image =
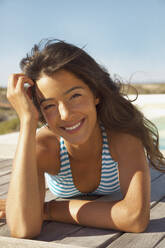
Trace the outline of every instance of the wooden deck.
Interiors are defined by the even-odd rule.
[[[38,248],[43,247],[47,248],[52,247],[60,248],[65,247],[65,248],[78,247],[86,247],[90,248],[94,247],[105,248],[103,247],[114,248],[118,248],[122,247],[127,248],[164,248],[165,246],[165,175],[155,170],[151,169],[151,220],[149,225],[147,229],[144,233],[135,234],[131,233],[126,233],[101,229],[92,228],[84,227],[76,225],[66,224],[54,222],[44,222],[42,230],[39,236],[32,240],[19,239],[11,238],[8,228],[6,224],[5,220],[0,220],[0,247],[2,248],[15,247],[19,248],[26,247],[34,247]],[[12,159],[0,159],[0,198],[6,198],[11,171],[11,167]],[[118,199],[122,196],[119,194],[114,194],[110,197],[101,197],[100,199],[104,200],[111,199]],[[53,199],[54,197],[48,190],[46,196],[46,201]],[[136,205],[136,202],[132,203]]]

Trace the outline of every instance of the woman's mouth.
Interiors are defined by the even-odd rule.
[[[85,120],[85,118],[82,119],[82,120],[72,126],[63,127],[61,128],[68,132],[72,133],[80,129]]]

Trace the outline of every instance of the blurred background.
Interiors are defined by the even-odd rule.
[[[165,1],[163,0],[98,0],[34,0],[0,0],[0,142],[4,145],[10,146],[16,143],[19,129],[19,121],[15,112],[6,99],[6,90],[8,78],[11,73],[16,73],[20,72],[19,63],[22,58],[30,51],[34,44],[45,38],[51,39],[55,38],[63,40],[81,47],[85,46],[85,50],[101,64],[108,69],[112,78],[118,78],[123,82],[132,84],[137,89],[139,96],[135,103],[147,117],[157,125],[160,136],[160,148],[164,153],[165,147],[165,53],[165,34],[164,30],[165,24]],[[130,90],[129,94],[134,94]]]

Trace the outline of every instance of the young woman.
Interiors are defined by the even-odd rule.
[[[12,236],[28,238],[39,235],[43,220],[53,220],[67,223],[71,223],[94,227],[113,229],[129,232],[141,232],[145,230],[149,222],[150,210],[150,183],[149,162],[158,169],[165,165],[164,159],[158,148],[158,134],[151,123],[136,109],[134,105],[122,95],[120,85],[112,80],[107,71],[100,66],[82,49],[62,41],[48,41],[43,48],[41,44],[33,46],[32,53],[21,61],[22,74],[14,74],[9,77],[7,96],[18,115],[20,120],[20,133],[12,169],[12,173],[6,205],[6,218]],[[80,195],[107,195],[120,190],[124,198],[118,201],[78,200],[71,198]],[[44,204],[45,190],[45,177],[51,191],[56,195],[62,198],[69,198],[65,201],[52,201]],[[45,124],[36,134],[37,126],[39,119]],[[30,84],[29,89],[25,90],[25,83]]]

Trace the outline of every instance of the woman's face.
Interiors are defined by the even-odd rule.
[[[41,77],[37,82],[37,94],[39,99],[41,110],[49,127],[57,136],[61,136],[68,142],[72,144],[78,145],[86,142],[94,130],[97,124],[97,119],[96,106],[100,100],[94,96],[92,92],[86,84],[72,73],[65,70],[60,70],[50,77],[44,74]]]

